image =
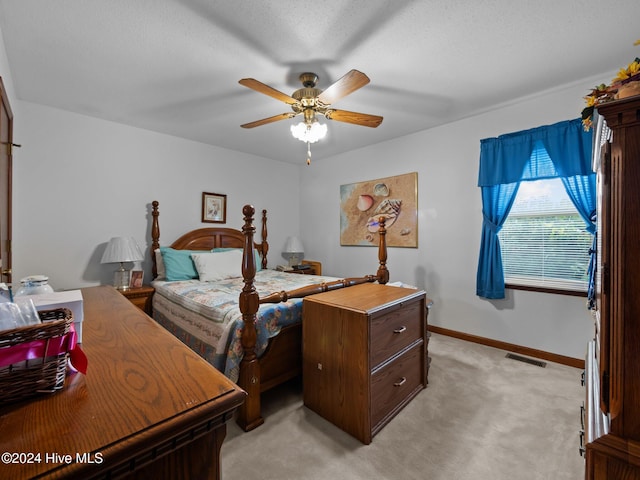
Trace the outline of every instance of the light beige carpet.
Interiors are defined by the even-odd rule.
[[[432,359],[428,386],[366,446],[303,406],[300,382],[293,382],[264,395],[263,407],[265,424],[251,432],[242,432],[234,422],[230,422],[227,438],[222,448],[223,480],[269,479],[342,480],[356,479],[379,480],[427,479],[432,480],[578,480],[584,479],[584,463],[578,452],[579,413],[584,394],[580,381],[581,370],[552,363],[543,368],[504,357],[507,352],[440,335],[433,334],[429,346]]]

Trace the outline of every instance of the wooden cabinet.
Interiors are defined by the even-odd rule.
[[[303,398],[306,406],[366,444],[413,398],[427,385],[427,301],[425,291],[375,284],[365,284],[343,289],[305,297],[303,305]]]
[[[245,399],[245,392],[129,302],[111,286],[82,288],[84,303],[83,348],[88,359],[87,375],[71,374],[66,378],[64,390],[16,404],[0,406],[0,452],[11,452],[22,455],[13,463],[0,464],[0,477],[15,479],[42,478],[113,479],[117,478],[156,479],[220,479],[220,451],[226,432],[226,423]]]
[[[584,433],[587,480],[623,479],[628,480],[640,479],[640,96],[599,106],[597,111],[605,120],[611,139],[601,147],[598,141],[595,153],[598,178],[598,256],[596,281],[595,336],[588,349],[585,376],[587,390],[584,417]]]
[[[151,286],[143,286],[136,288],[130,288],[126,290],[120,291],[129,301],[142,310],[148,315],[152,316],[152,299],[155,289]]]

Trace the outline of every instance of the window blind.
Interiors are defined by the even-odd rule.
[[[525,286],[586,292],[588,284],[589,251],[592,245],[593,238],[585,229],[585,224],[568,197],[559,179],[522,182],[509,216],[499,234],[505,279],[506,283]]]

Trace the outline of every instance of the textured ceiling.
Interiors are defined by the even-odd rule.
[[[0,23],[17,98],[24,100],[287,162],[304,164],[306,145],[290,136],[288,120],[243,130],[241,124],[290,111],[288,105],[237,84],[240,78],[252,77],[288,94],[299,88],[298,74],[309,70],[319,75],[318,88],[324,89],[353,68],[368,74],[371,83],[335,103],[336,108],[384,116],[383,124],[376,129],[329,121],[329,137],[312,147],[314,160],[451,122],[557,86],[604,74],[602,81],[608,82],[610,74],[640,55],[640,48],[632,45],[640,37],[638,0],[601,1],[549,0],[530,1],[496,0],[330,0],[311,2],[272,0],[215,1],[207,0],[0,0]]]

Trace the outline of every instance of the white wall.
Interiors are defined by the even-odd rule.
[[[595,81],[586,80],[583,84],[568,87],[451,124],[327,159],[316,158],[310,167],[301,169],[301,181],[305,186],[301,199],[301,234],[307,257],[323,262],[323,273],[339,276],[375,273],[377,250],[369,247],[339,246],[339,186],[345,184],[418,171],[419,248],[390,248],[388,258],[391,281],[401,281],[424,288],[434,303],[429,319],[431,324],[454,330],[576,358],[583,358],[586,343],[593,333],[593,323],[586,310],[584,298],[532,292],[508,290],[506,300],[490,301],[477,297],[475,284],[482,218],[480,193],[477,182],[480,139],[578,117],[583,106],[582,97]]]
[[[21,101],[21,116],[16,118],[15,140],[23,145],[14,155],[14,219],[13,246],[14,282],[29,274],[46,273],[55,289],[66,289],[111,282],[116,265],[101,265],[100,260],[107,242],[111,236],[132,235],[143,249],[150,245],[150,202],[157,199],[160,203],[161,244],[166,245],[188,230],[212,225],[201,223],[201,197],[203,191],[227,194],[227,227],[242,228],[242,205],[252,203],[258,211],[256,225],[260,234],[259,214],[264,207],[269,213],[270,266],[281,262],[280,251],[286,236],[297,232],[299,215],[297,197],[298,170],[287,164],[34,104]],[[291,187],[283,191],[270,186],[284,182]],[[145,265],[146,275],[150,275],[150,257]]]

